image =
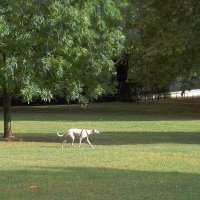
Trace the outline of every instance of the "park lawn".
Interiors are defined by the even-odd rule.
[[[73,200],[77,199],[112,200],[141,200],[145,199],[160,200],[198,200],[200,195],[200,100],[181,100],[177,101],[145,102],[137,103],[116,103],[92,104],[85,108],[74,105],[46,106],[34,106],[12,107],[13,119],[12,127],[16,137],[16,141],[10,142],[0,141],[0,199],[10,200],[14,199],[25,200],[29,199],[40,200],[68,199]],[[102,134],[90,136],[90,141],[96,148],[91,148],[85,142],[81,148],[74,148],[67,143],[62,151],[60,143],[62,139],[56,136],[56,131],[62,132],[72,127],[98,129]],[[3,122],[1,117],[0,129],[3,133]]]

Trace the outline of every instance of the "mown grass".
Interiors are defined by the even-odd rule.
[[[52,106],[13,107],[13,131],[20,142],[0,142],[0,199],[5,200],[20,199],[66,199],[73,200],[78,199],[141,200],[145,199],[160,200],[198,200],[200,195],[200,120],[200,100],[192,100],[188,101],[169,101],[126,104],[119,103],[97,104],[90,105],[86,108],[82,108],[76,105]],[[72,127],[97,129],[101,130],[101,135],[92,135],[90,139],[95,146],[93,150],[85,142],[81,148],[73,148],[70,144],[66,144],[63,151],[60,147],[61,138],[56,137],[57,130],[62,132]],[[0,129],[3,133],[3,122],[1,117]]]

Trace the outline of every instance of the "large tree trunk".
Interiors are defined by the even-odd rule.
[[[11,95],[8,91],[7,89],[4,89],[3,97],[3,101],[4,115],[4,136],[2,137],[7,138],[11,138],[12,136],[11,121]]]
[[[127,82],[129,66],[129,54],[124,54],[124,55],[120,61],[116,64],[117,78],[118,83],[117,94],[117,100],[120,101],[125,102],[129,102],[133,101],[132,87],[133,87],[131,83]]]

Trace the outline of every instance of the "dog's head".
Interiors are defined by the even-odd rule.
[[[99,134],[100,132],[98,130],[94,129],[93,128],[93,133]]]

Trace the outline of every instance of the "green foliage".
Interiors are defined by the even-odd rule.
[[[199,68],[200,60],[199,55],[200,39],[199,41],[200,13],[200,4],[198,0],[178,0],[174,1],[144,0],[145,1],[134,0],[132,2],[133,10],[129,17],[129,23],[127,27],[127,35],[128,37],[127,48],[130,55],[130,61],[129,80],[135,83],[138,83],[144,87],[148,88],[151,90],[157,90],[168,87],[172,81],[178,78],[184,78],[188,76],[195,76],[200,73]]]
[[[33,97],[40,97],[44,100],[49,100],[56,95],[64,95],[68,99],[86,100],[88,98],[94,98],[105,93],[110,92],[111,79],[113,70],[113,64],[112,60],[117,56],[123,48],[124,38],[121,29],[121,25],[122,17],[119,10],[114,1],[93,0],[79,1],[75,0],[67,1],[58,0],[30,1],[17,1],[2,0],[0,7],[0,80],[1,90],[5,87],[14,95],[22,95],[26,100],[31,101]]]

